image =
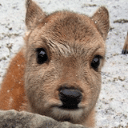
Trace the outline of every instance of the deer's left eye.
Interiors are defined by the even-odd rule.
[[[91,63],[91,67],[95,70],[97,70],[100,64],[100,61],[102,57],[100,55],[96,55],[93,59]]]
[[[48,57],[46,52],[43,48],[39,48],[36,50],[37,54],[37,62],[38,64],[42,64],[46,62],[48,59]]]

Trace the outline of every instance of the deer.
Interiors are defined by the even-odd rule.
[[[1,85],[0,96],[0,110],[7,110],[14,109],[18,111],[26,111],[43,115],[50,117],[58,121],[67,121],[74,124],[80,124],[86,127],[95,127],[95,107],[100,93],[101,87],[101,70],[104,64],[106,50],[105,43],[109,29],[109,13],[106,7],[101,6],[93,15],[89,17],[87,15],[65,10],[59,11],[54,12],[50,14],[46,14],[34,1],[30,0],[26,0],[26,15],[25,22],[27,30],[25,34],[24,41],[24,45],[15,56],[11,59],[10,64]]]
[[[127,34],[123,48],[122,53],[123,54],[128,54],[128,31]]]

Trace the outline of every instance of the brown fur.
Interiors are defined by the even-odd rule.
[[[19,110],[21,105],[25,102],[24,95],[25,97],[24,87],[23,89],[24,84],[24,80],[23,75],[24,77],[25,60],[23,56],[22,49],[11,61],[10,65],[7,71],[7,73],[3,81],[1,86],[0,97],[0,109],[8,110],[10,109],[14,109]]]
[[[128,31],[127,34],[123,48],[122,53],[123,54],[128,54]]]
[[[68,121],[72,123],[76,123],[81,124],[88,127],[94,127],[95,123],[95,105],[97,101],[100,91],[101,85],[101,68],[103,65],[105,53],[105,39],[106,39],[109,27],[109,18],[107,9],[101,6],[94,15],[90,18],[85,15],[67,11],[60,11],[47,15],[33,2],[31,0],[27,0],[26,5],[27,9],[26,18],[26,24],[28,31],[25,38],[25,46],[21,50],[12,60],[6,75],[3,81],[1,90],[0,95],[0,101],[2,101],[0,108],[6,110],[11,109],[22,110],[26,109],[28,111],[39,114],[49,116],[59,121]],[[59,98],[59,88],[64,86],[71,88],[75,88],[81,90],[82,94],[82,100],[79,104],[79,109],[75,110],[71,110],[61,109],[58,107],[62,104]],[[44,64],[38,64],[36,60],[36,48],[43,48],[47,51],[48,59]],[[102,56],[99,67],[96,72],[91,66],[91,63],[93,59],[97,55]],[[26,104],[25,107],[22,105]]]

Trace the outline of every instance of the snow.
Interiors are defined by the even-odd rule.
[[[97,113],[97,123],[96,128],[115,128],[119,127],[119,128],[128,126],[128,55],[122,55],[121,53],[124,43],[127,31],[128,31],[128,22],[124,23],[123,21],[119,23],[115,21],[122,19],[128,20],[128,0],[71,0],[35,0],[45,12],[50,13],[57,10],[68,10],[73,11],[91,16],[100,6],[104,6],[108,8],[110,15],[110,21],[111,29],[108,36],[106,43],[106,62],[102,70],[102,88],[99,99],[97,103],[96,109]],[[18,51],[24,44],[23,39],[24,33],[26,28],[24,23],[25,15],[25,0],[0,0],[0,84],[8,66],[10,60]]]

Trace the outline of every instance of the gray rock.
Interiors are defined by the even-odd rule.
[[[59,122],[49,117],[44,116],[37,114],[27,112],[23,111],[19,112],[14,110],[5,111],[1,110],[0,113],[0,128],[85,128],[84,126],[76,124],[72,124],[68,122]]]

